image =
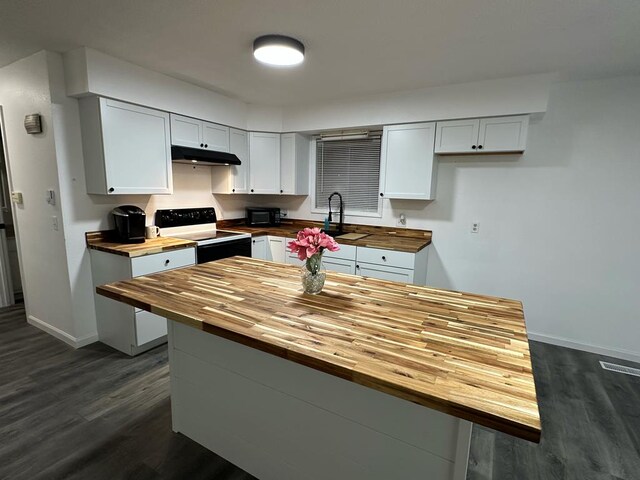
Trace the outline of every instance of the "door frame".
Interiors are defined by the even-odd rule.
[[[15,207],[12,201],[10,192],[13,190],[13,186],[9,158],[3,106],[0,104],[0,141],[2,145],[4,163],[7,179],[7,185],[9,189],[6,208],[10,210],[12,216],[15,235],[20,277],[23,284],[23,296],[26,306],[26,297],[24,285],[23,265],[20,244],[20,238]],[[15,304],[15,298],[9,260],[7,239],[5,230],[4,235],[0,235],[0,306],[10,306]],[[2,212],[0,212],[0,219],[4,221]]]

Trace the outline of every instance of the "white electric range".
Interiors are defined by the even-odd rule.
[[[238,255],[251,257],[251,237],[249,233],[220,230],[216,228],[217,215],[213,207],[199,208],[157,210],[155,216],[155,224],[159,227],[161,236],[178,238],[195,241],[197,245],[196,251],[198,264]]]

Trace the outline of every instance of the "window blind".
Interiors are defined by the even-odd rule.
[[[355,212],[378,212],[380,169],[381,137],[371,137],[364,139],[355,139],[331,141],[317,141],[316,150],[316,174],[315,207],[321,209],[328,209],[328,198],[334,191],[338,191],[343,197],[346,211]]]

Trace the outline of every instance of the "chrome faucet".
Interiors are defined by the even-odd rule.
[[[336,191],[331,194],[328,199],[329,206],[328,221],[331,222],[332,218],[331,202],[333,197],[336,195],[339,197],[340,204],[339,205],[339,219],[338,232],[340,235],[343,231],[344,213],[344,205],[342,195]]]

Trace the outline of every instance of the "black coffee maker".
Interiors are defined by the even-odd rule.
[[[145,240],[145,231],[146,215],[143,209],[136,206],[128,205],[124,205],[114,208],[111,212],[114,218],[116,235],[118,241],[125,243],[143,243]]]

